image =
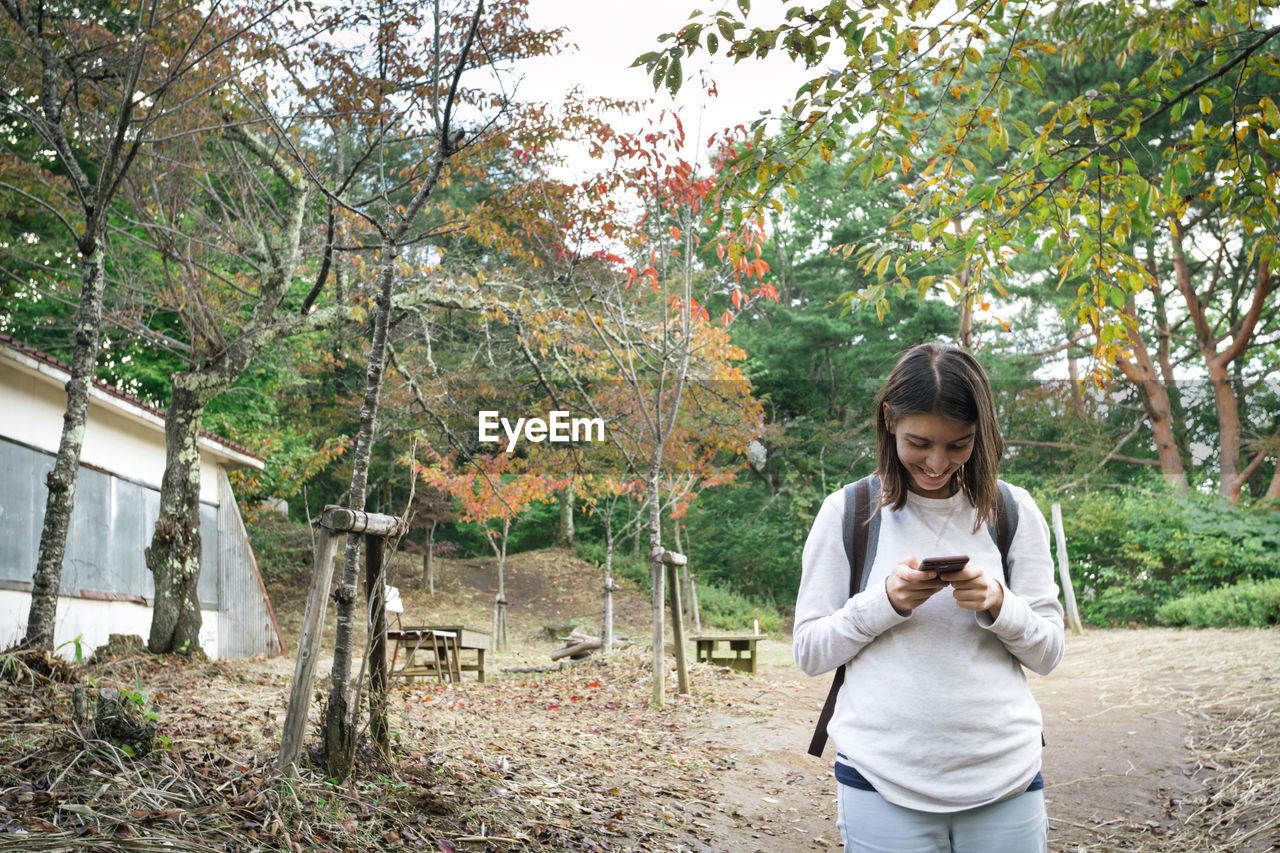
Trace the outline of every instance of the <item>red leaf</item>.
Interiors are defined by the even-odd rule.
[[[444,853],[456,853],[457,849],[456,845],[453,842],[446,839],[437,839],[438,849]]]

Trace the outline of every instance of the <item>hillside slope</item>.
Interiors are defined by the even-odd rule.
[[[603,572],[565,548],[549,548],[507,556],[505,568],[508,634],[512,654],[524,657],[560,644],[555,638],[573,628],[599,633],[602,614]],[[398,588],[406,609],[400,618],[403,624],[463,624],[489,631],[497,587],[497,558],[435,559],[435,594],[421,584],[421,557],[397,552],[388,561],[388,583]],[[311,571],[298,566],[298,570],[274,574],[266,584],[287,648],[294,651],[300,634]],[[622,580],[622,589],[614,594],[615,636],[647,638],[650,632],[649,592]],[[334,607],[328,607],[326,636],[331,638],[335,618]],[[335,568],[335,584],[342,565],[340,560]],[[357,638],[364,639],[362,625]]]

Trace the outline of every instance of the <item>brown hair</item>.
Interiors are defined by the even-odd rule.
[[[975,425],[973,451],[967,462],[953,477],[977,511],[975,531],[985,524],[994,522],[996,496],[998,492],[998,468],[1004,449],[1004,442],[997,423],[989,379],[981,365],[966,351],[955,346],[930,343],[916,346],[901,356],[877,398],[875,411],[878,461],[878,472],[882,482],[881,503],[896,510],[906,504],[909,476],[898,456],[894,437],[889,431],[889,422],[914,414],[935,414],[952,421]]]

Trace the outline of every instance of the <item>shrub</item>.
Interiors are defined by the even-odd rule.
[[[307,524],[294,522],[273,512],[262,512],[253,520],[246,519],[246,527],[258,566],[264,577],[268,578],[295,573],[309,572],[314,562],[312,533]]]
[[[1280,571],[1272,555],[1280,552],[1280,527],[1265,512],[1230,506],[1217,496],[1201,495],[1094,493],[1063,502],[1063,514],[1072,572],[1083,619],[1098,625],[1152,622],[1160,605],[1192,592],[1200,592],[1241,581],[1280,577]]]
[[[1280,623],[1280,578],[1260,582],[1248,581],[1209,591],[1190,594],[1165,603],[1158,608],[1154,617],[1159,623],[1172,626],[1209,627],[1264,627]]]
[[[783,619],[776,609],[759,603],[714,581],[698,577],[696,584],[702,626],[707,629],[741,632],[751,627],[753,620],[758,620],[762,631],[775,632],[782,630]],[[614,551],[612,566],[615,577],[629,581],[647,590],[650,582],[648,565],[643,561],[634,559],[629,548]],[[579,541],[575,544],[575,553],[584,560],[603,566],[605,558],[605,546],[601,543]],[[686,611],[691,606],[690,602],[684,601]],[[693,620],[689,617],[686,621],[690,626]]]
[[[761,630],[767,633],[776,633],[782,630],[783,621],[776,609],[759,605],[738,593],[712,583],[697,583],[697,592],[702,628],[740,633],[750,629],[754,621],[758,620]]]
[[[646,562],[633,558],[629,541],[627,547],[614,550],[611,566],[615,579],[624,579],[648,589],[649,585],[649,571]],[[592,542],[578,539],[574,546],[575,553],[581,558],[603,569],[606,558],[606,548],[603,542]]]

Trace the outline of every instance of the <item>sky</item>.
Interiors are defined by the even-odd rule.
[[[637,56],[660,48],[659,34],[679,30],[696,8],[711,13],[729,4],[721,0],[648,0],[639,4],[620,0],[529,0],[529,23],[536,27],[567,26],[567,41],[578,47],[559,56],[527,62],[519,91],[522,98],[557,102],[576,85],[590,95],[620,98],[655,99],[654,110],[676,105],[688,135],[703,140],[722,128],[755,120],[762,111],[789,103],[797,87],[811,75],[781,55],[734,64],[722,57],[708,64],[705,54],[683,60],[686,82],[674,103],[664,88],[656,93],[643,67],[629,67]],[[707,97],[698,83],[698,69],[706,68],[716,82],[719,97]],[[780,21],[784,5],[765,1],[759,4]],[[752,24],[769,20],[760,11],[753,12]]]

